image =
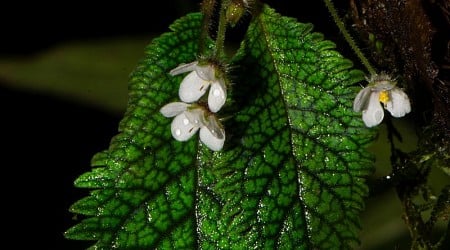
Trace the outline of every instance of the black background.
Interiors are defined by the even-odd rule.
[[[90,245],[86,242],[65,240],[62,233],[76,223],[68,209],[71,204],[88,194],[87,190],[73,188],[73,181],[81,174],[89,170],[91,157],[96,153],[107,148],[110,140],[117,132],[117,126],[122,114],[112,114],[61,98],[57,98],[31,92],[17,90],[6,87],[0,78],[0,105],[2,113],[1,127],[3,151],[2,156],[2,185],[3,195],[2,204],[3,228],[7,233],[3,245],[13,245],[12,249],[83,249]],[[198,11],[199,1],[173,0],[163,1],[87,1],[60,1],[48,3],[42,1],[6,3],[2,3],[0,9],[0,57],[17,56],[26,57],[53,47],[68,41],[123,36],[146,35],[150,33],[167,31],[168,25],[181,16],[191,11]],[[302,3],[300,7],[296,7],[296,1],[266,1],[280,13],[297,18],[301,22],[314,22],[317,31],[327,34],[326,38],[340,42],[338,33],[321,1],[309,1],[308,6]],[[237,28],[236,37],[243,33]]]

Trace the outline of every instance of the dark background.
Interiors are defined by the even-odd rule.
[[[199,10],[201,0],[130,1],[114,3],[114,1],[68,1],[52,3],[41,2],[35,3],[18,2],[12,3],[2,3],[0,15],[0,30],[1,34],[0,45],[0,55],[17,54],[24,55],[48,48],[62,42],[77,39],[81,39],[142,34],[147,34],[151,32],[161,32],[166,31],[169,24],[186,13]],[[337,29],[329,16],[325,7],[321,1],[309,1],[296,6],[295,2],[286,0],[282,1],[270,0],[272,1],[263,1],[284,15],[295,17],[300,21],[314,23],[316,30],[326,34],[329,39],[337,34]],[[335,1],[338,8],[341,1]]]
[[[1,223],[7,232],[4,245],[13,244],[12,248],[55,249],[83,249],[90,245],[86,242],[65,240],[62,233],[76,223],[68,209],[71,204],[88,194],[87,190],[73,188],[73,181],[81,174],[90,170],[90,158],[96,153],[107,148],[110,140],[117,132],[117,126],[122,114],[113,114],[62,98],[57,98],[35,93],[31,91],[12,89],[5,86],[0,78],[0,105],[2,112],[1,126],[3,151],[2,156],[3,218],[6,223]],[[0,57],[20,56],[27,57],[66,42],[75,40],[142,35],[167,31],[168,25],[186,13],[199,10],[199,1],[175,0],[160,1],[104,1],[58,1],[50,4],[42,1],[28,2],[2,3],[0,15]],[[266,1],[280,13],[297,18],[302,22],[314,22],[317,31],[327,34],[327,39],[340,42],[339,34],[321,1],[308,1],[309,7],[302,3],[300,8],[295,1]],[[244,30],[238,29],[230,33],[230,37],[237,40]],[[344,44],[342,49],[347,50]]]

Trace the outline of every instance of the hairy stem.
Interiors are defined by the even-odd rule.
[[[332,1],[333,0],[324,0],[324,2],[332,17],[339,29],[342,33],[345,39],[350,46],[351,48],[369,72],[372,75],[376,74],[376,70],[374,69],[370,63],[356,44],[355,42],[346,28],[344,23],[339,16],[335,7]]]
[[[203,55],[205,53],[206,49],[206,41],[209,34],[210,25],[214,11],[216,0],[203,0],[202,4],[201,5],[201,12],[203,13],[202,28],[199,44],[199,54]]]
[[[218,28],[216,41],[214,53],[215,57],[221,57],[224,53],[224,46],[225,36],[227,25],[226,15],[226,11],[230,3],[230,0],[223,0],[221,5]]]

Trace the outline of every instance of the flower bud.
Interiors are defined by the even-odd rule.
[[[211,16],[214,11],[214,7],[215,1],[213,0],[203,0],[201,4],[201,9],[202,13],[208,16]]]
[[[226,11],[226,19],[229,24],[233,27],[234,27],[244,14],[248,5],[248,4],[246,0],[232,0]]]

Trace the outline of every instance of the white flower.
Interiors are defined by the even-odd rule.
[[[410,101],[407,95],[403,91],[403,90],[395,86],[395,82],[386,74],[382,74],[378,75],[375,75],[368,79],[369,85],[361,90],[356,97],[353,104],[354,111],[358,112],[362,112],[362,119],[367,127],[372,127],[380,124],[384,117],[384,113],[382,105],[380,103],[395,117],[402,117],[411,111]]]
[[[170,71],[170,75],[178,75],[186,72],[190,72],[183,80],[180,85],[179,92],[179,96],[182,101],[188,103],[192,103],[198,101],[206,92],[209,86],[211,86],[208,97],[208,106],[211,112],[218,112],[225,103],[227,95],[226,87],[224,81],[224,79],[216,77],[216,71],[215,66],[211,64],[203,65],[199,65],[197,61],[187,64],[182,64]]]
[[[214,151],[220,151],[224,145],[225,137],[225,132],[220,123],[214,115],[210,113],[207,115],[205,110],[203,107],[182,102],[173,102],[161,107],[160,112],[166,117],[175,117],[171,124],[171,133],[174,138],[179,141],[187,141],[200,129],[200,140],[209,148]]]

